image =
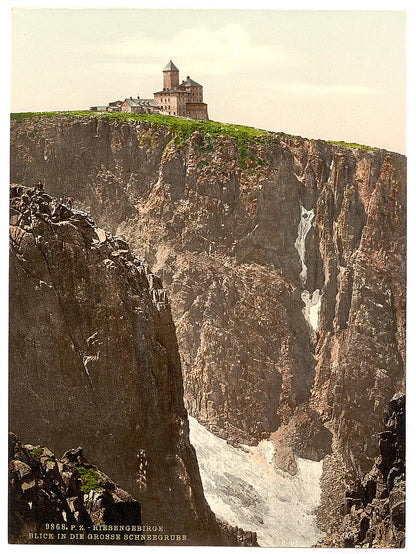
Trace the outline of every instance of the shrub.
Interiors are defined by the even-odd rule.
[[[102,488],[102,482],[98,473],[92,468],[86,468],[82,466],[76,466],[76,470],[78,471],[80,477],[81,483],[81,489],[84,493],[88,494],[90,491],[95,490]]]
[[[29,451],[29,454],[32,459],[39,462],[43,449],[42,447],[37,447]]]

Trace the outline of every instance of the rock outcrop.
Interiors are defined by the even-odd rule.
[[[280,469],[294,475],[297,473],[298,469],[296,461],[296,457],[303,458],[315,461],[321,461],[332,450],[332,434],[326,427],[322,425],[318,412],[306,406],[300,405],[295,411],[288,424],[283,425],[275,432],[271,434],[270,439],[275,445],[274,463]]]
[[[84,458],[83,448],[79,447],[66,451],[60,460],[46,447],[22,445],[14,433],[9,433],[9,543],[52,544],[148,545],[163,544],[175,545],[187,542],[182,535],[165,532],[163,524],[150,525],[142,523],[140,503],[115,483],[96,466]],[[225,522],[217,521],[217,528],[221,543],[230,546],[256,546],[256,533],[245,532],[237,527],[230,527]]]
[[[123,490],[96,466],[90,463],[84,458],[82,448],[77,448],[67,451],[60,460],[46,447],[22,445],[14,433],[9,433],[9,543],[68,544],[100,543],[111,544],[124,544],[129,533],[118,530],[122,527],[128,530],[132,527],[139,530],[133,534],[147,537],[149,533],[142,530],[140,503]],[[138,538],[137,544],[143,544],[146,540]],[[104,539],[93,538],[101,535]]]
[[[10,274],[10,427],[24,443],[47,445],[53,452],[62,452],[81,444],[88,458],[140,502],[144,524],[163,526],[167,534],[187,535],[186,544],[238,544],[236,533],[219,525],[204,498],[195,452],[189,441],[189,425],[183,401],[183,385],[175,331],[166,294],[158,277],[150,273],[145,264],[133,256],[126,242],[99,229],[85,213],[75,212],[47,194],[25,186],[13,185],[11,189]],[[256,538],[245,538],[253,543]]]
[[[318,545],[324,547],[399,548],[405,547],[405,397],[397,394],[390,402],[388,413],[386,417],[385,428],[379,435],[379,455],[370,471],[361,479],[357,479],[347,488],[343,507],[344,517],[342,524],[339,529],[332,533]]]
[[[98,224],[129,241],[136,255],[147,259],[153,272],[159,273],[170,295],[183,368],[186,404],[191,414],[218,435],[234,442],[253,444],[291,422],[296,410],[302,405],[319,414],[337,438],[346,465],[358,476],[370,470],[376,447],[369,438],[382,429],[384,410],[393,394],[403,388],[405,329],[405,157],[384,150],[354,148],[270,133],[252,141],[198,130],[186,139],[168,126],[85,117],[40,117],[12,121],[12,181],[29,184],[41,178],[48,192],[58,196],[73,195],[79,207],[91,213]]]

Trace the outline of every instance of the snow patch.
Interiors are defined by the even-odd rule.
[[[302,292],[301,297],[305,305],[303,312],[305,318],[314,330],[316,332],[318,328],[319,324],[319,320],[322,296],[319,289],[316,289],[313,293],[309,293],[309,291],[305,290]]]
[[[299,275],[302,284],[305,285],[307,278],[307,266],[305,262],[306,252],[306,237],[312,226],[313,220],[315,216],[313,209],[307,211],[301,204],[301,215],[298,227],[298,234],[295,243],[295,247],[298,252],[301,263],[302,269]],[[305,305],[303,310],[303,314],[306,320],[315,332],[317,331],[319,324],[319,319],[322,296],[319,289],[317,289],[311,293],[305,289],[301,294],[301,297]]]
[[[307,210],[301,205],[301,215],[298,227],[298,234],[295,243],[295,247],[298,252],[302,267],[300,277],[302,284],[306,284],[307,274],[307,267],[305,261],[306,245],[306,238],[309,231],[312,225],[313,220],[315,215],[313,209]]]
[[[256,447],[244,446],[237,448],[230,445],[224,440],[217,437],[204,428],[196,419],[189,417],[191,442],[196,450],[205,496],[211,508],[218,517],[233,526],[237,526],[247,531],[256,531],[259,545],[267,547],[309,547],[315,544],[323,535],[316,525],[314,512],[319,505],[321,496],[320,481],[323,463],[297,458],[299,471],[294,477],[275,468],[273,461],[275,446],[270,440],[261,441]]]

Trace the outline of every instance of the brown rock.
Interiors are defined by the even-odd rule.
[[[246,144],[249,154],[244,161],[235,140],[225,135],[217,138],[198,132],[181,148],[175,148],[171,132],[162,126],[82,118],[63,117],[12,121],[12,179],[25,184],[41,176],[47,190],[58,196],[73,195],[78,205],[93,215],[101,227],[128,239],[137,255],[148,260],[153,271],[160,274],[171,299],[183,367],[186,404],[191,413],[220,436],[235,442],[255,443],[290,421],[297,406],[307,402],[313,385],[313,407],[332,423],[349,467],[357,472],[369,470],[376,448],[362,439],[381,431],[383,410],[403,379],[404,339],[404,317],[405,157],[381,150],[348,148],[289,136],[271,136],[269,141]],[[321,290],[320,324],[316,337],[302,315],[301,292]],[[302,207],[316,213],[305,242],[306,283],[300,281],[301,261],[295,247]],[[46,137],[48,153],[44,158]]]
[[[399,548],[404,547],[405,541],[405,470],[404,464],[399,472],[397,462],[402,455],[404,448],[404,409],[405,401],[404,396],[398,395],[391,400],[385,423],[385,430],[381,433],[380,450],[384,448],[383,441],[387,436],[390,440],[389,454],[381,465],[380,461],[381,457],[376,460],[370,472],[363,477],[350,484],[345,493],[347,497],[344,506],[344,519],[335,527],[329,530],[327,537],[317,546],[331,547],[392,548]],[[392,467],[396,467],[398,471],[394,481],[393,488],[390,488],[388,476]]]
[[[178,147],[172,139],[174,132],[162,126],[82,118],[62,117],[12,121],[12,180],[27,184],[41,176],[47,191],[59,196],[74,195],[78,206],[92,214],[102,228],[121,236],[130,243],[135,254],[149,262],[145,272],[159,274],[171,300],[183,369],[186,404],[190,412],[214,432],[232,442],[253,444],[277,431],[298,437],[305,456],[319,458],[327,452],[329,437],[324,433],[311,433],[299,415],[306,405],[323,420],[353,478],[361,477],[371,469],[378,445],[374,438],[383,428],[383,414],[393,393],[404,390],[405,326],[405,205],[406,157],[379,149],[357,149],[294,137],[273,135],[263,141],[244,143],[245,158],[236,140],[228,136],[215,137],[202,133]],[[317,290],[321,296],[320,317],[316,333],[304,318],[301,295],[306,288],[309,296]],[[311,227],[305,238],[304,261],[296,248],[302,208],[315,211]],[[18,215],[14,206],[13,222],[22,221],[12,236],[16,244],[29,245],[35,238],[26,236],[31,222],[26,214]],[[151,288],[150,295],[161,317],[165,313],[161,288]],[[116,272],[118,255],[109,254],[102,262],[109,273]],[[68,243],[75,242],[70,214],[61,213],[69,224],[65,231]],[[388,467],[388,444],[380,463]],[[368,485],[367,499],[374,495],[373,485]],[[96,232],[92,240],[86,233],[82,240],[97,242]],[[377,530],[372,543],[383,542]],[[395,485],[394,469],[388,486]],[[300,275],[304,265],[307,269],[304,281]],[[281,444],[293,449],[286,437]],[[85,355],[98,356],[98,348]],[[46,273],[41,281],[51,284]]]
[[[57,533],[68,531],[72,524],[74,532],[82,532],[84,537],[92,530],[92,525],[107,525],[112,524],[141,525],[140,504],[125,491],[119,489],[120,494],[107,492],[101,488],[84,493],[81,490],[80,468],[92,471],[108,489],[116,489],[115,485],[96,467],[83,460],[81,467],[79,460],[64,458],[59,460],[49,451],[51,460],[56,468],[61,467],[58,476],[61,483],[68,480],[78,480],[78,493],[74,497],[70,488],[60,487],[57,483],[57,476],[48,471],[34,460],[29,448],[19,443],[15,435],[12,439],[12,458],[23,455],[32,460],[32,466],[26,466],[24,478],[12,468],[21,466],[20,460],[13,458],[9,464],[9,542],[14,543],[45,543],[74,544],[68,533],[58,539]],[[95,540],[79,539],[79,544],[100,542]],[[109,540],[106,544],[120,544],[126,541]],[[100,483],[88,482],[89,486],[99,487]],[[45,537],[52,532],[54,540]],[[78,525],[84,525],[82,530]],[[94,501],[97,497],[100,501]]]
[[[158,296],[156,306],[149,294],[149,287],[143,266],[131,253],[120,250],[120,241],[109,239],[98,244],[93,240],[94,224],[78,214],[54,211],[55,199],[22,187],[14,187],[11,201],[13,208],[22,214],[18,228],[12,228],[10,264],[10,298],[13,320],[10,329],[10,425],[24,441],[34,440],[41,444],[48,443],[53,450],[64,452],[63,463],[84,463],[84,452],[127,490],[131,491],[142,505],[144,522],[163,525],[166,531],[188,535],[190,544],[224,544],[224,536],[204,498],[194,450],[190,447],[187,415],[184,407],[180,360],[169,304]],[[59,486],[67,485],[72,496],[80,495],[78,485],[63,471]],[[145,479],[139,477],[138,453],[144,453],[146,464]],[[42,454],[36,462],[51,479],[56,471],[45,471]],[[45,211],[40,215],[39,202],[49,202],[51,209]],[[54,510],[44,493],[45,514]],[[110,266],[105,263],[115,251],[119,254],[113,258]],[[82,511],[74,508],[78,519],[84,517]],[[82,446],[70,450],[75,443]]]

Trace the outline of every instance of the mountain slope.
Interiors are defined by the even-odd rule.
[[[320,414],[337,438],[346,464],[358,475],[370,469],[377,445],[370,438],[382,429],[384,409],[395,392],[403,388],[404,358],[405,169],[405,156],[371,148],[356,148],[259,131],[170,119],[171,123],[121,118],[57,116],[34,117],[12,120],[12,180],[27,184],[42,179],[48,192],[58,196],[75,196],[76,205],[90,212],[101,226],[127,239],[137,256],[147,259],[153,271],[159,272],[170,295],[183,368],[186,404],[191,414],[220,437],[252,445],[290,423],[296,411],[307,404]]]

